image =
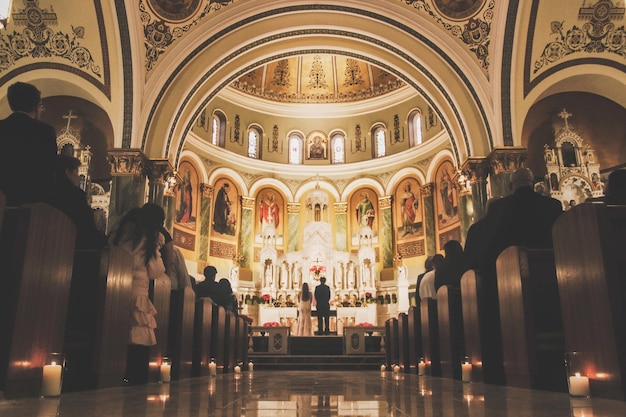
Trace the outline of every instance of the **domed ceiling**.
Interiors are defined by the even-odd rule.
[[[393,75],[380,68],[353,58],[335,55],[313,54],[315,55],[300,55],[273,62],[255,69],[233,82],[231,87],[248,95],[284,103],[347,103],[379,97],[404,87],[405,83]]]

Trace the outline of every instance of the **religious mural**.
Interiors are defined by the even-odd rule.
[[[420,186],[416,179],[408,178],[399,182],[399,184],[396,190],[394,199],[396,223],[397,227],[397,241],[409,240],[424,235],[423,222],[423,209],[421,203]]]
[[[320,132],[313,132],[308,136],[306,143],[306,151],[307,159],[327,159],[328,155],[328,139],[324,133]]]
[[[198,197],[199,181],[197,171],[193,164],[183,160],[180,165],[178,170],[180,178],[175,188],[175,224],[190,230],[196,230],[196,223],[198,212]]]
[[[214,234],[227,236],[236,236],[237,226],[237,218],[239,199],[237,189],[229,179],[221,179],[216,182],[214,189],[214,205],[212,223]]]
[[[458,194],[453,179],[456,171],[451,161],[444,161],[438,168],[435,175],[436,181],[436,208],[438,228],[441,230],[459,222],[458,211]]]
[[[257,232],[255,238],[257,243],[263,243],[263,235],[268,231],[276,234],[276,245],[282,245],[283,241],[283,235],[282,231],[285,223],[284,208],[284,200],[279,191],[271,188],[264,188],[258,192],[256,199],[257,203],[256,228]]]
[[[351,221],[350,222],[352,234],[352,245],[359,245],[358,236],[359,230],[363,227],[368,227],[372,229],[373,243],[377,242],[378,223],[380,216],[378,212],[378,197],[375,191],[369,188],[362,188],[355,191],[350,199],[350,214]]]

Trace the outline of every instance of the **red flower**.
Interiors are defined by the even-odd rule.
[[[263,300],[266,301],[270,301],[271,298],[269,294],[264,294],[262,297]]]
[[[277,322],[267,322],[262,325],[265,327],[278,327],[281,325]]]

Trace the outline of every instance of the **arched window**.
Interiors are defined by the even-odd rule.
[[[303,138],[300,134],[294,133],[290,135],[288,143],[289,143],[289,155],[288,153],[289,164],[302,164],[303,146]]]
[[[332,159],[332,164],[338,164],[345,163],[345,138],[343,134],[333,134],[331,139]]]
[[[253,126],[249,128],[248,133],[248,156],[251,158],[260,158],[261,141],[262,137],[261,132],[258,128]]]
[[[373,152],[373,157],[376,158],[382,157],[386,155],[386,128],[382,125],[377,125],[372,128]]]
[[[211,143],[216,146],[224,148],[225,146],[226,119],[224,114],[219,111],[215,111],[212,117],[211,132]]]
[[[413,110],[409,115],[409,129],[410,145],[411,147],[419,145],[423,143],[423,119],[422,114],[420,110]]]

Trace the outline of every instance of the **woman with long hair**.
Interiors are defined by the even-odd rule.
[[[312,336],[311,309],[312,299],[312,295],[309,289],[308,283],[302,283],[302,289],[298,296],[298,322],[296,335],[300,336]]]
[[[110,245],[124,248],[133,255],[133,268],[132,303],[130,314],[130,327],[126,377],[131,384],[146,383],[148,378],[148,369],[149,347],[156,344],[156,338],[154,330],[157,326],[155,318],[157,312],[148,295],[150,280],[170,278],[166,275],[160,249],[166,241],[160,231],[160,225],[155,222],[140,208],[133,208],[124,215],[115,231],[110,237]]]

